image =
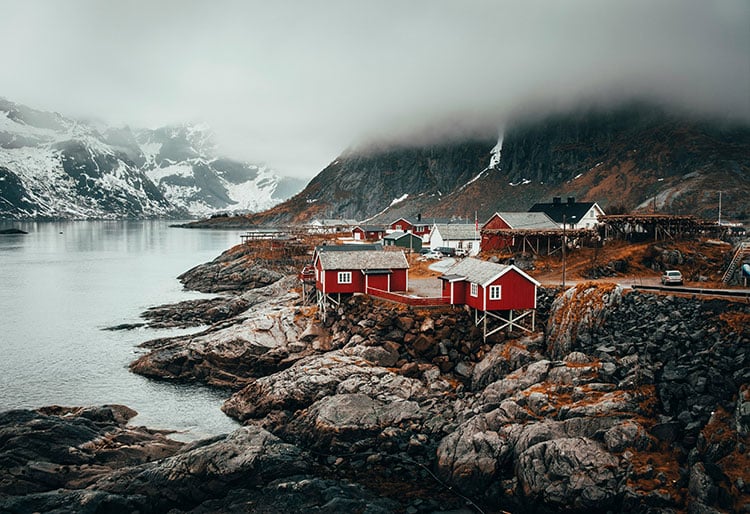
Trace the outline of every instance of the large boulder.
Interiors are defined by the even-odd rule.
[[[561,358],[569,353],[577,341],[590,342],[596,330],[602,326],[613,307],[619,303],[623,293],[623,289],[620,285],[612,284],[582,283],[568,289],[553,302],[547,324],[547,338],[548,354],[553,358]]]
[[[165,433],[144,428],[127,426],[127,421],[137,414],[133,410],[121,405],[108,405],[99,407],[49,407],[36,410],[15,410],[0,413],[0,495],[23,495],[61,488],[84,487],[91,484],[99,477],[116,469],[172,455],[182,447],[182,443],[169,439]]]
[[[562,438],[542,442],[530,447],[519,456],[516,466],[516,472],[523,495],[534,503],[544,503],[547,507],[565,510],[605,510],[614,503],[620,492],[619,486],[622,480],[622,471],[618,468],[618,459],[604,450],[596,442],[586,438]]]
[[[146,342],[142,346],[152,349],[149,353],[141,356],[129,366],[133,372],[153,378],[182,381],[198,381],[217,386],[239,389],[248,383],[250,378],[274,372],[290,365],[296,360],[312,352],[310,338],[305,342],[300,341],[307,324],[306,318],[298,316],[298,309],[292,304],[298,295],[283,292],[272,286],[266,294],[275,293],[274,299],[254,306],[243,314],[243,319],[212,327],[200,333]]]
[[[404,399],[417,399],[427,397],[428,391],[420,380],[402,376],[384,367],[394,364],[397,354],[382,347],[355,346],[302,359],[289,368],[253,381],[226,401],[222,408],[227,414],[241,421],[264,416],[275,410],[293,410],[307,408],[319,399],[338,393],[363,393],[375,398],[383,394]]]
[[[424,416],[417,402],[396,398],[376,399],[361,393],[337,394],[325,397],[315,402],[307,409],[296,415],[294,421],[284,430],[288,434],[293,434],[312,447],[332,452],[343,451],[351,451],[351,446],[354,442],[361,451],[363,440],[376,436],[389,427],[397,427],[410,420],[421,420]]]
[[[240,293],[252,289],[267,286],[281,279],[284,275],[278,271],[270,270],[254,260],[254,250],[251,246],[242,244],[231,248],[209,263],[201,264],[180,275],[178,279],[184,284],[185,288],[207,293]]]
[[[529,346],[535,346],[541,342],[543,335],[539,335],[518,340],[510,341],[494,346],[474,368],[471,377],[472,390],[478,391],[493,382],[504,377],[510,372],[541,358],[539,354],[528,349]]]

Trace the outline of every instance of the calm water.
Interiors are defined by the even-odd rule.
[[[95,405],[111,403],[125,404],[140,413],[130,424],[178,430],[188,439],[232,431],[237,425],[218,408],[227,394],[198,386],[175,385],[153,381],[128,372],[127,365],[144,351],[135,347],[142,341],[180,333],[176,331],[139,330],[115,332],[101,330],[112,325],[140,322],[139,314],[150,306],[208,296],[184,291],[176,276],[193,266],[210,260],[240,241],[239,232],[169,228],[167,221],[123,221],[14,223],[0,221],[0,229],[15,227],[28,231],[28,235],[0,235],[0,411],[49,405]]]

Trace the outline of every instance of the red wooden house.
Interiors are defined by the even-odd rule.
[[[325,311],[329,301],[338,305],[341,294],[365,293],[377,290],[389,292],[394,291],[406,291],[408,287],[408,271],[409,265],[403,251],[366,250],[368,251],[317,251],[313,265],[315,272],[315,280],[319,307],[321,312]]]
[[[501,250],[515,245],[515,238],[519,231],[539,231],[558,230],[558,226],[545,212],[496,212],[481,228],[481,247],[483,251]]]
[[[429,235],[431,230],[431,224],[422,221],[420,216],[417,221],[413,221],[406,218],[400,218],[392,222],[389,226],[389,230],[394,231],[410,232],[415,235],[424,238],[424,236]]]
[[[382,240],[386,233],[386,229],[382,226],[368,225],[357,225],[352,231],[352,236],[354,240],[375,241]]]
[[[468,258],[459,262],[440,277],[442,281],[442,294],[453,305],[466,305],[475,311],[475,324],[484,323],[484,338],[504,328],[511,329],[515,327],[528,330],[517,322],[531,313],[532,332],[534,323],[534,310],[536,306],[537,288],[540,283],[514,265],[503,265],[472,258]],[[491,319],[499,320],[502,325],[489,331],[487,322]]]

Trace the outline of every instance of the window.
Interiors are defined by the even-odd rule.
[[[501,286],[499,285],[492,285],[489,289],[489,299],[492,300],[501,300]]]
[[[341,284],[351,284],[352,282],[352,273],[347,271],[348,272],[339,272],[338,275],[338,283]]]
[[[478,285],[475,283],[471,283],[471,285],[470,292],[471,296],[476,297],[478,296]]]

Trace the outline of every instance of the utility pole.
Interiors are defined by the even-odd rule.
[[[718,225],[721,226],[721,218],[722,198],[722,190],[718,191],[719,195],[718,212]]]
[[[566,269],[566,249],[567,243],[566,228],[567,222],[566,218],[566,214],[564,211],[563,216],[563,226],[562,249],[562,288],[565,289]],[[571,216],[572,221],[576,219],[576,216]]]
[[[565,290],[566,266],[566,216],[567,215],[563,214],[563,227],[562,250],[562,289]]]

